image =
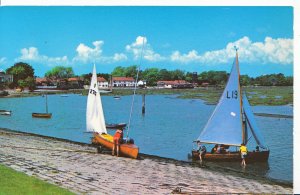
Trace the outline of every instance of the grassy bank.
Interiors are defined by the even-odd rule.
[[[246,93],[251,105],[282,105],[293,104],[293,86],[269,87],[264,86],[262,87],[245,87],[241,90]],[[156,94],[165,95],[170,95],[174,94],[178,95],[178,98],[191,99],[200,99],[204,100],[208,104],[216,104],[218,101],[224,89],[222,88],[209,87],[207,88],[183,89],[138,89],[136,94],[141,94],[152,95]],[[106,94],[103,95],[130,95],[133,93],[132,90],[126,89],[114,89],[113,92],[114,93]]]
[[[33,177],[27,176],[26,174],[15,171],[13,169],[0,165],[0,195],[8,195],[17,194],[21,195],[42,194],[47,195],[47,194],[51,195],[55,194],[64,195],[69,195],[74,194],[67,190],[56,186],[35,178]]]

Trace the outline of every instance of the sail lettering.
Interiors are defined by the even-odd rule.
[[[94,90],[92,89],[91,88],[89,93],[95,95],[95,97],[97,92]]]
[[[238,97],[238,91],[236,90],[234,90],[230,92],[228,90],[226,93],[226,98],[229,99],[237,99]]]

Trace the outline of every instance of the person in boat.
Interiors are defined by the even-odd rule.
[[[222,144],[221,147],[221,153],[225,154],[228,153],[229,153],[229,147],[231,146]]]
[[[123,139],[123,130],[119,129],[115,132],[115,133],[113,137],[113,144],[112,155],[115,155],[115,150],[117,154],[118,157],[119,155],[120,145]]]
[[[206,153],[206,147],[203,145],[202,145],[200,141],[197,141],[198,146],[198,150],[199,154],[200,162],[202,162],[202,158]]]
[[[243,142],[240,147],[240,150],[242,161],[241,165],[244,166],[246,166],[245,158],[246,158],[248,152],[247,148]]]
[[[259,152],[260,151],[259,146],[256,146],[256,148],[255,152]]]
[[[221,152],[221,145],[218,145],[217,148],[216,153],[220,154]]]
[[[212,148],[211,153],[212,154],[213,154],[217,152],[217,149],[218,145],[217,144]]]

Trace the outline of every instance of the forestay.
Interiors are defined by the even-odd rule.
[[[106,133],[107,133],[103,111],[101,99],[97,81],[96,68],[94,63],[93,73],[91,81],[91,84],[88,93],[87,105],[86,120],[86,125],[87,131],[91,132]]]
[[[265,143],[262,135],[256,123],[253,112],[252,111],[249,103],[247,98],[245,94],[243,96],[243,108],[246,120],[248,125],[249,125],[251,132],[257,143],[261,148],[267,149],[265,145]]]
[[[212,115],[198,138],[201,142],[208,143],[214,143],[240,146],[244,139],[243,130],[242,116],[241,107],[241,100],[239,80],[239,71],[238,56],[236,55],[228,81],[225,89]]]

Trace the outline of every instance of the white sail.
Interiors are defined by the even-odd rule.
[[[90,86],[88,93],[87,103],[86,120],[86,127],[88,132],[97,132],[101,134],[102,133],[107,133],[105,122],[102,105],[101,99],[98,87],[96,71],[96,67],[94,63],[93,73]]]

